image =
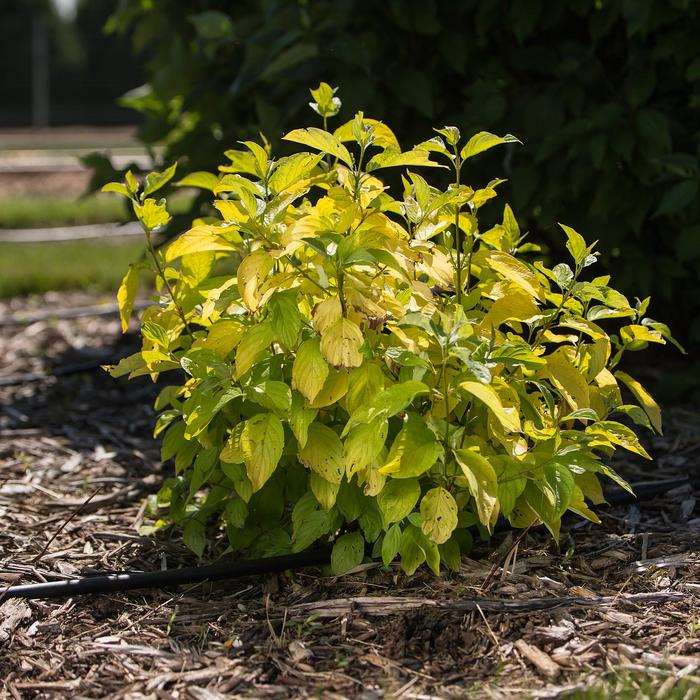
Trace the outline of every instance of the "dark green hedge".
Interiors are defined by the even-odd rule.
[[[700,3],[690,0],[530,0],[526,2],[394,0],[378,3],[355,0],[241,1],[193,0],[123,0],[112,20],[112,29],[132,34],[136,47],[150,51],[149,85],[129,95],[128,102],[146,115],[142,136],[147,141],[166,140],[170,158],[187,156],[192,170],[218,162],[220,152],[238,139],[261,130],[272,139],[307,115],[308,88],[324,80],[340,87],[346,116],[362,107],[369,116],[388,119],[404,142],[427,137],[433,123],[457,124],[465,134],[479,129],[519,135],[526,147],[511,148],[504,160],[477,164],[476,177],[508,176],[515,209],[527,218],[523,223],[555,246],[560,234],[552,223],[561,218],[600,242],[608,257],[603,262],[628,293],[652,292],[657,315],[673,322],[678,336],[692,345],[700,340],[700,208],[698,197],[700,106]]]

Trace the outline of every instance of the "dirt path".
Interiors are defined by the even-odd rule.
[[[177,589],[51,601],[6,600],[0,608],[0,698],[270,698],[303,697],[412,698],[609,697],[579,694],[584,688],[607,687],[611,697],[668,697],[700,698],[700,519],[693,493],[682,488],[661,500],[607,511],[599,527],[572,521],[563,533],[559,550],[542,532],[529,534],[514,551],[512,533],[495,537],[496,551],[478,546],[457,575],[407,577],[369,564],[342,578],[321,577],[317,571]],[[178,542],[138,536],[137,527],[145,521],[144,499],[171,468],[160,469],[157,446],[150,437],[154,389],[148,381],[124,383],[97,372],[0,390],[0,580],[5,583],[68,578],[98,570],[129,568],[149,570],[195,563]],[[121,338],[116,320],[82,318],[0,330],[0,376],[45,371],[55,365],[95,358],[106,361],[130,352],[133,340]],[[697,414],[678,406],[666,412],[666,435],[653,441],[654,465],[620,464],[631,480],[684,476],[697,467],[700,444]],[[56,295],[40,300],[0,304],[0,314],[64,305],[90,305],[105,300],[83,295]],[[520,606],[517,612],[500,612],[472,604],[476,595]],[[552,599],[570,596],[578,601],[543,610],[528,610]],[[94,493],[91,503],[47,545],[69,515]]]

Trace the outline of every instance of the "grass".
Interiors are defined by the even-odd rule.
[[[659,692],[670,676],[663,674],[636,674],[628,672],[610,674],[597,685],[582,691],[577,691],[563,696],[570,700],[654,700],[660,696]],[[671,686],[664,687],[663,696],[665,700],[688,700],[700,697],[700,687],[685,679],[679,679]]]
[[[120,197],[110,194],[98,194],[76,199],[41,195],[27,196],[0,196],[0,229],[18,229],[67,226],[119,222],[125,222],[134,218],[127,201]],[[183,214],[189,211],[196,193],[192,189],[182,189],[172,193],[168,198],[168,209],[173,215]]]
[[[65,226],[118,222],[126,221],[130,218],[125,200],[111,196],[91,196],[76,200],[63,198],[44,196],[21,196],[12,198],[6,197],[0,199],[0,229],[18,229]]]
[[[116,291],[129,264],[139,259],[145,249],[141,240],[137,242],[113,243],[107,245],[99,241],[85,241],[29,244],[25,243],[0,243],[0,298],[57,290],[92,289],[102,291]]]

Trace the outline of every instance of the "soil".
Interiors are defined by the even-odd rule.
[[[342,578],[312,570],[172,589],[33,601],[6,599],[0,606],[0,698],[285,698],[289,697],[360,698],[549,698],[570,696],[589,688],[615,688],[622,677],[644,686],[649,697],[700,697],[700,515],[692,489],[685,486],[652,501],[601,511],[603,525],[595,526],[576,519],[567,522],[558,547],[544,532],[502,533],[477,547],[458,572],[437,577],[424,571],[409,579],[398,570],[366,564]],[[101,372],[89,372],[0,388],[0,585],[55,580],[119,569],[155,570],[197,563],[177,539],[142,537],[137,532],[145,517],[145,500],[172,468],[159,462],[158,445],[150,436],[154,415],[150,404],[157,390],[148,380],[116,381]],[[26,326],[0,326],[0,378],[94,361],[110,362],[134,350],[134,336],[122,336],[115,317],[43,321]],[[697,476],[700,441],[697,412],[688,406],[670,406],[665,413],[665,433],[647,442],[655,457],[651,464],[621,459],[616,465],[631,481]],[[91,305],[104,301],[83,293],[0,302],[0,317],[41,309]]]

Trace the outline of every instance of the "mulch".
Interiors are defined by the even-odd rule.
[[[342,578],[311,570],[177,588],[51,600],[7,599],[0,606],[0,698],[285,698],[289,697],[362,698],[550,698],[572,696],[590,688],[612,688],[624,676],[644,684],[649,697],[700,697],[700,515],[692,489],[684,487],[655,500],[603,511],[601,527],[572,519],[563,530],[559,547],[544,532],[502,533],[477,547],[458,572],[437,577],[424,571],[409,579],[397,569],[367,563]],[[171,470],[159,462],[158,445],[150,436],[154,416],[151,403],[157,389],[149,381],[117,382],[101,372],[90,372],[0,388],[0,585],[58,580],[118,569],[156,570],[197,563],[178,540],[139,536],[138,529],[146,520],[145,499]],[[109,362],[134,350],[135,338],[121,335],[116,318],[105,317],[41,321],[26,326],[0,329],[0,376],[49,373],[54,367],[94,360]],[[619,459],[615,465],[632,481],[699,475],[700,431],[696,409],[674,405],[665,412],[665,434],[649,441],[654,463]],[[87,294],[66,294],[0,303],[0,316],[62,306],[86,306],[106,301]]]

